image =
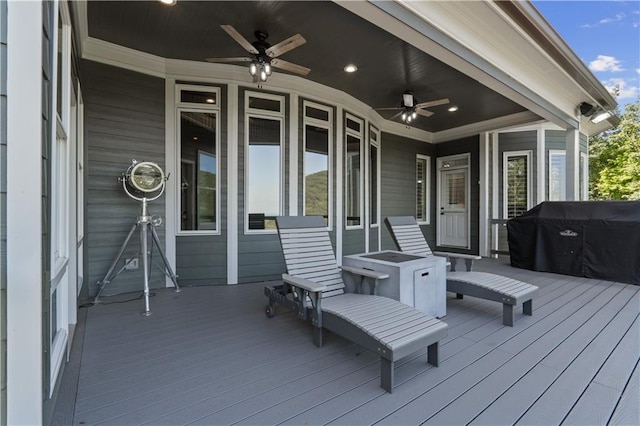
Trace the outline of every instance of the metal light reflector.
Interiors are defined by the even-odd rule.
[[[161,188],[165,181],[164,171],[156,164],[151,162],[141,162],[134,165],[131,170],[129,180],[131,185],[136,189],[142,192],[155,192]]]

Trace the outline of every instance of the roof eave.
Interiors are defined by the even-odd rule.
[[[618,105],[615,99],[564,40],[535,7],[530,1],[498,1],[494,3],[525,31],[532,39],[536,41],[543,50],[569,75],[592,97],[592,101],[605,110],[615,110]]]

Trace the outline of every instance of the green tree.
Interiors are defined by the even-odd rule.
[[[640,99],[632,104],[627,104],[617,127],[594,137],[590,139],[589,158],[590,198],[594,200],[640,200]]]

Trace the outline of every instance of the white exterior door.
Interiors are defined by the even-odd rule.
[[[438,203],[439,213],[437,224],[438,245],[462,248],[469,248],[469,180],[468,155],[442,158],[438,160],[439,172],[438,171],[439,189]]]

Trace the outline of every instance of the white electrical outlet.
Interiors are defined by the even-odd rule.
[[[139,265],[138,258],[128,258],[130,259],[125,259],[125,270],[135,270],[139,268]]]

